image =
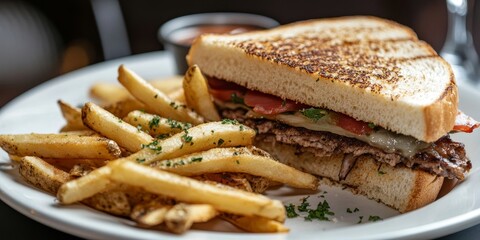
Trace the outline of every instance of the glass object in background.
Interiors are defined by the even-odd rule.
[[[448,28],[446,41],[440,53],[440,55],[452,65],[457,81],[461,81],[476,84],[480,81],[480,73],[479,58],[474,46],[472,36],[467,24],[467,17],[469,5],[467,0],[446,0],[448,12]]]

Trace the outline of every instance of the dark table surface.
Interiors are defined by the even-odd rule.
[[[35,221],[21,214],[4,203],[0,201],[0,239],[47,239],[51,240],[58,239],[81,239],[76,237],[49,227]],[[480,224],[459,232],[440,238],[442,240],[476,240],[480,238]],[[0,86],[0,110],[7,102],[20,94],[28,88],[23,87],[12,86]]]
[[[58,239],[81,239],[76,237],[49,227],[35,221],[21,214],[2,202],[0,202],[0,233],[1,239],[47,239],[51,240]],[[480,233],[480,225],[470,228],[438,239],[445,240],[475,240],[479,239]]]

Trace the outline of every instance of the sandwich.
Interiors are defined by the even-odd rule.
[[[449,134],[459,132],[471,132],[480,124],[458,110],[458,93],[454,75],[449,64],[443,59],[426,43],[418,39],[415,33],[407,27],[388,20],[366,16],[354,16],[328,19],[310,20],[285,25],[272,29],[233,35],[205,34],[195,40],[187,57],[189,65],[197,64],[208,80],[209,90],[222,117],[236,119],[257,130],[255,145],[267,151],[279,161],[319,177],[332,184],[339,184],[355,192],[384,203],[401,212],[414,210],[432,202],[438,197],[442,189],[464,180],[471,168],[471,163],[466,155],[464,145],[451,139]]]

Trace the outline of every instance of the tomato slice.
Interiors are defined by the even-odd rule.
[[[339,113],[335,113],[334,116],[335,121],[336,125],[348,131],[358,135],[365,135],[370,134],[373,130],[366,122],[360,121],[357,120],[344,114]]]
[[[234,95],[239,98],[244,98],[244,94],[242,91],[236,90],[232,90],[226,89],[228,90],[216,89],[210,88],[209,91],[212,96],[216,99],[226,102],[231,102],[232,100],[232,96],[234,96]]]
[[[458,111],[455,121],[455,124],[453,128],[453,131],[458,131],[468,133],[474,132],[472,131],[480,126],[480,122],[478,122],[469,116],[460,111]]]
[[[212,77],[207,77],[208,85],[211,87],[209,88],[218,89],[224,89],[237,90],[245,92],[246,90],[246,88],[235,83],[229,82]]]
[[[262,114],[269,115],[292,111],[296,111],[304,108],[307,106],[295,102],[290,100],[282,100],[281,98],[268,94],[256,91],[249,91],[245,94],[244,103],[248,106],[253,107],[253,111]]]

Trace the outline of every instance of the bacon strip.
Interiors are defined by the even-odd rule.
[[[458,131],[468,133],[470,133],[475,129],[479,127],[480,127],[480,122],[478,122],[469,116],[465,114],[461,111],[458,111],[456,118],[454,128],[453,126],[453,131]]]

